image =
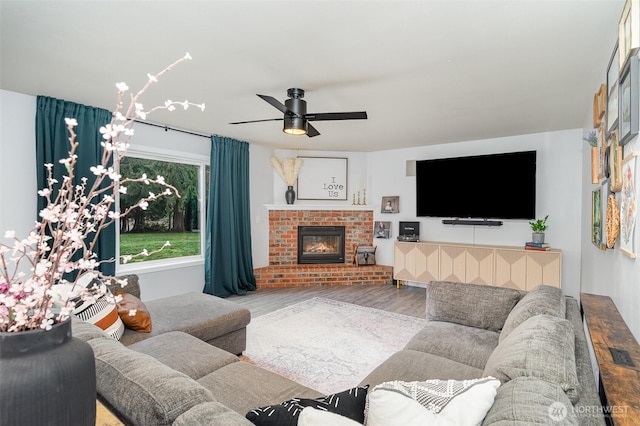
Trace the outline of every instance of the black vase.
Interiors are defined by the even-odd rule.
[[[288,188],[286,192],[285,193],[285,197],[287,204],[294,204],[296,194],[294,190],[293,191],[293,186],[288,186]]]
[[[96,375],[94,354],[89,344],[81,339],[72,337],[71,322],[68,318],[65,322],[53,326],[50,331],[36,330],[13,333],[0,332],[0,425],[95,425],[96,417]]]

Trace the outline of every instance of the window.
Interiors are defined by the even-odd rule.
[[[127,157],[123,158],[120,165],[121,178],[138,178],[145,174],[151,178],[162,175],[166,182],[177,188],[180,198],[175,195],[162,197],[150,202],[145,210],[137,208],[120,220],[119,233],[119,270],[133,268],[143,262],[148,266],[202,259],[204,245],[201,231],[204,225],[202,200],[205,200],[205,177],[208,167],[203,158],[177,158],[172,155],[144,152],[129,152]],[[133,182],[126,184],[126,193],[120,194],[119,203],[121,213],[151,192],[159,195],[165,188],[154,183]],[[157,252],[167,241],[171,244]],[[138,255],[146,250],[150,255]]]

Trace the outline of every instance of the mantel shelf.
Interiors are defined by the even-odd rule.
[[[338,205],[334,204],[328,205],[314,205],[294,204],[290,205],[286,204],[264,204],[265,208],[268,210],[288,210],[292,211],[301,210],[340,210],[347,211],[351,210],[356,211],[372,211],[380,207],[370,205],[358,205],[344,204]]]

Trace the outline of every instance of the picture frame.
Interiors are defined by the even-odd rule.
[[[626,0],[618,26],[619,64],[619,68],[621,72],[625,67],[630,57],[635,54],[640,46],[640,0]]]
[[[622,170],[621,172],[622,155],[623,147],[619,144],[618,135],[618,130],[614,130],[611,134],[609,141],[609,147],[610,151],[609,158],[610,179],[609,184],[609,188],[612,193],[616,193],[620,191],[622,187]]]
[[[303,165],[300,169],[297,181],[297,200],[332,200],[336,201],[348,199],[347,191],[348,173],[348,159],[335,157],[309,157],[299,156],[303,161]]]
[[[395,213],[399,213],[399,196],[383,196],[381,204],[381,213],[388,213],[386,214]]]
[[[618,52],[618,44],[616,43],[613,53],[611,57],[607,71],[607,97],[606,120],[606,136],[608,137],[611,131],[618,127],[618,111],[619,107],[618,103],[618,79],[619,75]]]
[[[598,128],[601,124],[606,112],[607,88],[605,83],[602,83],[598,91],[594,96],[593,107],[593,127]]]
[[[622,166],[622,188],[620,192],[620,235],[619,239],[620,243],[619,249],[623,254],[632,259],[636,259],[635,246],[635,231],[637,211],[637,204],[636,171],[637,159],[638,153],[632,152],[623,159]]]
[[[607,250],[608,229],[606,226],[606,216],[608,204],[609,195],[611,194],[609,190],[610,184],[609,180],[605,180],[601,186],[600,215],[601,215],[600,219],[601,235],[600,250]]]
[[[599,159],[599,176],[600,180],[608,178],[607,171],[609,167],[608,162],[608,153],[607,155],[608,142],[605,131],[602,131],[599,136],[598,140],[599,152],[600,156]]]
[[[592,243],[599,249],[603,249],[602,220],[602,186],[600,186],[592,191],[592,216],[591,239]]]
[[[640,58],[636,55],[630,57],[625,71],[621,74],[619,82],[619,124],[618,124],[620,144],[623,146],[636,135],[638,134],[639,128],[638,118],[639,114],[639,80]]]
[[[376,238],[380,238],[389,239],[391,236],[391,222],[389,221],[376,221],[374,225],[374,237]]]

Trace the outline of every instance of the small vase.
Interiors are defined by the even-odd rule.
[[[285,193],[285,197],[287,204],[292,205],[290,204],[294,204],[296,194],[294,190],[293,191],[293,186],[288,186],[287,190]]]
[[[0,425],[95,425],[96,415],[96,375],[94,354],[89,344],[81,339],[72,337],[71,320],[69,319],[61,323],[55,324],[50,331],[33,330],[14,333],[0,332],[0,413]]]
[[[532,232],[532,241],[535,243],[544,243],[545,237],[545,233],[534,232],[533,234]]]

